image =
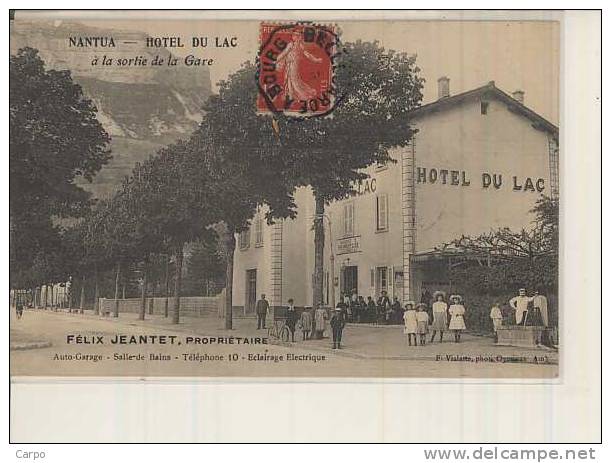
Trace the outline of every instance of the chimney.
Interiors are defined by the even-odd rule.
[[[440,99],[445,98],[450,96],[449,85],[449,78],[445,76],[438,78],[438,99]]]
[[[515,90],[512,94],[513,98],[522,104],[524,104],[524,91],[520,90]]]

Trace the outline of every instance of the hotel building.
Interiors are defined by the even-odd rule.
[[[396,162],[368,168],[369,179],[361,184],[353,197],[327,205],[325,218],[324,302],[330,305],[339,300],[340,293],[356,289],[359,295],[376,297],[383,291],[402,300],[419,299],[423,288],[450,290],[448,268],[461,260],[444,245],[463,235],[478,235],[504,226],[517,231],[532,224],[532,216],[529,212],[541,194],[554,197],[558,196],[558,128],[524,105],[524,92],[505,93],[492,82],[470,91],[450,96],[448,79],[443,77],[438,80],[439,99],[411,111],[411,124],[419,130],[409,145],[395,148],[391,154]],[[265,293],[272,306],[285,305],[288,298],[293,298],[297,306],[312,306],[312,276],[314,261],[314,234],[312,228],[314,213],[314,199],[310,188],[301,188],[296,193],[298,217],[267,226],[263,213],[255,215],[250,229],[239,236],[235,254],[233,299],[236,310],[251,313],[260,294]]]

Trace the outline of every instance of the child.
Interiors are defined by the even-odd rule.
[[[313,322],[312,318],[311,309],[306,308],[302,313],[300,319],[299,324],[302,331],[303,339],[304,341],[309,339],[312,328]]]
[[[447,314],[448,306],[445,300],[445,294],[440,291],[436,291],[433,296],[435,301],[432,306],[433,317],[431,342],[433,342],[435,338],[437,331],[439,331],[440,335],[439,343],[443,342],[443,338],[444,332],[447,327]]]
[[[420,341],[420,345],[424,346],[426,342],[426,335],[428,332],[429,317],[428,313],[424,309],[427,307],[425,303],[420,303],[416,306],[417,308],[416,318],[417,320],[417,331],[419,335]]]
[[[459,295],[454,295],[449,298],[452,303],[449,308],[449,313],[451,317],[449,326],[449,330],[453,331],[454,333],[455,342],[458,343],[460,342],[461,331],[465,330],[466,328],[464,321],[464,317],[465,309],[462,303],[462,297]]]
[[[498,342],[498,336],[497,329],[502,326],[503,316],[500,308],[500,304],[497,302],[495,302],[492,307],[490,313],[490,318],[492,319],[494,332],[495,336],[495,342]]]
[[[418,326],[417,315],[416,311],[414,307],[415,303],[412,301],[408,301],[405,305],[405,311],[403,316],[404,322],[404,332],[408,337],[408,343],[410,347],[412,344],[412,335],[414,339],[414,345],[417,346],[417,339],[416,335]]]

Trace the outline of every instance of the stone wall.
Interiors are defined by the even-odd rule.
[[[180,302],[180,315],[191,317],[218,316],[222,315],[222,297],[218,296],[216,297],[181,297]],[[129,298],[127,299],[119,299],[119,313],[138,313],[140,310],[141,298]],[[164,315],[166,297],[156,297],[154,298],[147,298],[146,305],[146,314],[150,314],[150,304],[152,299],[152,313],[156,315]],[[107,312],[113,313],[115,305],[115,299],[100,298],[100,309],[102,313]],[[168,300],[168,313],[171,316],[173,310],[174,300],[171,296]]]

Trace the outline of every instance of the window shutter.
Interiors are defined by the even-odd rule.
[[[372,296],[375,296],[376,282],[376,276],[375,267],[372,267],[370,270],[370,289],[371,291],[370,292]]]
[[[345,204],[343,210],[343,232],[345,236],[348,235],[348,206],[349,205]]]
[[[387,277],[388,293],[390,299],[391,297],[391,303],[394,296],[394,267],[391,266],[387,268]]]
[[[344,236],[354,236],[354,203],[351,202],[344,205]]]
[[[262,245],[263,243],[263,221],[261,216],[256,217],[255,226],[255,241],[256,245]]]
[[[386,230],[388,225],[388,217],[387,194],[381,194],[376,197],[376,230]]]
[[[382,230],[386,230],[388,226],[388,208],[387,206],[388,198],[386,194],[385,194],[381,196],[381,209],[380,207],[381,216]]]

